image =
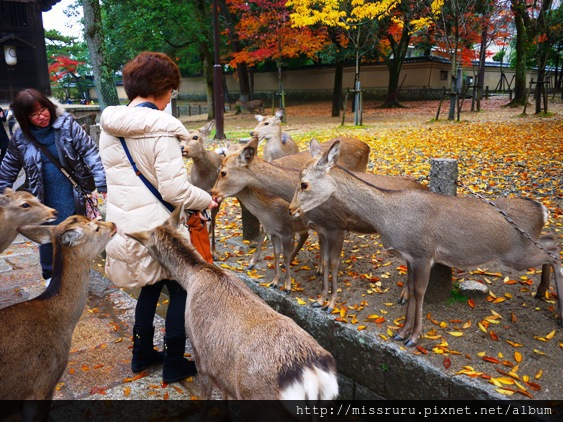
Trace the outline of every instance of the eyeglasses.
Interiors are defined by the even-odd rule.
[[[49,113],[49,109],[45,107],[44,107],[29,115],[30,120],[31,119],[35,119],[39,117],[41,115],[46,115]]]
[[[172,89],[171,94],[171,99],[176,99],[178,96],[178,90],[174,89]]]

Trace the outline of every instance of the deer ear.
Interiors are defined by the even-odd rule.
[[[253,145],[246,145],[242,150],[240,154],[238,155],[237,160],[237,164],[246,166],[247,165],[252,161],[256,153],[256,147],[255,149]]]
[[[145,231],[142,232],[126,233],[125,236],[129,237],[139,242],[140,243],[145,246],[148,244],[149,238],[149,232]]]
[[[215,120],[212,120],[206,124],[199,129],[199,130],[205,137],[209,137],[210,134],[215,124]]]
[[[340,141],[336,141],[325,154],[322,155],[317,163],[317,166],[323,168],[327,172],[333,167],[335,166],[339,156],[340,150]]]
[[[280,119],[284,116],[285,112],[285,110],[283,109],[278,109],[275,113],[275,118],[276,116],[279,120]]]
[[[6,195],[10,195],[15,193],[16,192],[12,189],[7,187],[4,190],[4,194]]]
[[[260,121],[264,120],[264,116],[260,115],[255,115],[256,120],[259,122],[262,122]]]
[[[0,207],[5,205],[9,203],[9,197],[5,195],[1,194],[0,195]]]
[[[183,207],[181,206],[175,208],[170,217],[168,218],[167,223],[173,227],[177,227],[180,223],[186,220],[185,212]]]
[[[51,234],[55,226],[33,225],[26,225],[26,226],[17,227],[17,231],[24,236],[35,242],[41,244],[52,243]]]
[[[321,154],[322,156],[321,148],[319,142],[314,138],[312,138],[310,142],[310,152],[313,157],[319,157]]]
[[[82,228],[74,228],[67,230],[61,234],[60,239],[61,243],[65,246],[72,247],[81,244],[83,240],[84,236],[84,232]]]

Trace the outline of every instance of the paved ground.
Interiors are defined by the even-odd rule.
[[[87,305],[73,335],[68,367],[58,385],[55,394],[55,400],[98,399],[171,399],[187,400],[199,397],[199,386],[196,377],[168,385],[162,382],[160,364],[141,374],[133,374],[130,369],[131,349],[132,344],[131,337],[136,300],[130,295],[114,286],[96,270],[100,270],[101,262],[92,262],[90,290]],[[45,285],[41,278],[38,257],[37,245],[19,236],[12,245],[0,255],[0,308],[35,297],[44,290]],[[155,344],[162,349],[163,317],[157,316],[155,323],[156,329]],[[160,308],[166,307],[166,298],[161,296]],[[191,352],[189,343],[185,353]]]

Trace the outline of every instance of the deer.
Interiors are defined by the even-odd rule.
[[[269,163],[256,155],[258,140],[255,136],[251,141],[236,152],[230,154],[224,159],[215,185],[211,194],[221,192],[226,185],[226,189],[241,189],[248,187],[261,190],[276,196],[290,203],[294,196],[295,188],[298,184],[300,171],[276,165],[276,161]],[[347,230],[363,233],[374,233],[373,227],[360,224],[356,224],[356,220],[350,218],[348,214],[330,204],[326,204],[304,215],[307,226],[315,230],[318,235],[321,255],[320,260],[321,272],[323,276],[323,291],[317,300],[311,306],[325,308],[329,314],[334,309],[337,298],[337,284],[338,266],[343,246],[345,234]],[[429,189],[410,177],[390,176],[356,172],[357,176],[368,181],[389,189]],[[328,295],[329,285],[329,274],[332,278],[330,300],[325,307],[325,302]],[[332,145],[341,143],[335,140]],[[318,147],[323,150],[322,143]]]
[[[270,162],[278,158],[299,152],[298,144],[286,133],[282,131],[281,124],[281,120],[284,114],[284,110],[280,109],[272,116],[255,115],[255,117],[259,123],[249,134],[253,137],[257,137],[261,140],[265,139],[266,142],[263,153],[266,161]]]
[[[72,335],[85,306],[88,292],[90,263],[103,250],[116,231],[115,223],[90,220],[83,216],[75,215],[69,217],[57,225],[27,225],[17,228],[20,234],[38,243],[52,243],[54,248],[53,263],[53,274],[51,282],[45,291],[35,298],[0,309],[0,354],[2,363],[0,367],[0,400],[52,400],[55,387],[67,365]]]
[[[58,213],[55,209],[46,206],[40,202],[38,198],[26,191],[15,191],[10,188],[6,188],[3,194],[0,194],[0,252],[2,252],[10,246],[18,234],[17,227],[30,224],[38,224],[48,222],[52,222],[56,220]]]
[[[215,122],[213,120],[203,125],[199,130],[191,131],[189,140],[182,140],[180,144],[183,156],[192,159],[192,164],[189,176],[192,184],[210,193],[210,191],[214,184],[217,177],[217,171],[221,164],[224,156],[223,154],[215,151],[209,151],[204,147],[204,142],[208,139]],[[211,232],[211,251],[214,258],[216,255],[216,238],[215,234],[216,222],[216,217],[219,211],[220,203],[211,210],[210,230]]]
[[[477,198],[440,195],[430,191],[418,190],[388,190],[362,180],[340,168],[337,164],[339,156],[339,144],[335,143],[328,152],[322,153],[316,145],[311,144],[312,159],[302,170],[289,211],[295,216],[306,215],[319,207],[328,205],[339,209],[360,225],[371,228],[380,234],[383,245],[406,261],[408,270],[407,286],[409,295],[404,326],[394,335],[394,340],[404,342],[407,347],[414,346],[422,331],[422,308],[432,263],[440,263],[450,267],[463,268],[479,266],[489,262],[498,262],[518,271],[537,266],[553,268],[557,295],[559,326],[563,326],[563,271],[554,235],[540,235],[548,216],[547,209],[539,202],[525,198],[499,198],[494,202],[495,207]],[[536,296],[543,296],[549,286],[549,277],[542,277]],[[507,219],[513,220],[519,231]],[[520,230],[528,234],[530,238],[524,235]]]
[[[290,268],[291,264],[309,236],[307,225],[299,218],[292,218],[289,213],[289,202],[256,188],[248,187],[241,188],[236,184],[222,183],[220,190],[216,183],[211,192],[212,197],[217,201],[221,201],[226,197],[236,196],[259,221],[262,225],[263,229],[257,242],[257,246],[247,268],[252,270],[260,259],[262,246],[265,240],[265,236],[269,235],[272,240],[274,255],[275,274],[270,287],[277,287],[281,275],[279,260],[280,251],[282,252],[286,271],[284,287],[285,294],[291,292],[291,279]],[[294,246],[294,238],[297,233],[298,243]]]
[[[235,104],[239,106],[249,112],[254,112],[258,111],[259,113],[263,113],[264,107],[264,103],[263,101],[258,99],[256,100],[244,101],[242,99],[238,99]]]
[[[127,234],[147,248],[153,257],[166,267],[188,293],[185,312],[186,333],[193,347],[195,360],[202,388],[202,399],[209,400],[214,386],[222,393],[224,399],[251,400],[331,400],[338,395],[335,360],[332,355],[320,346],[314,338],[289,318],[276,312],[259,297],[233,273],[204,261],[187,239],[180,234],[177,227],[184,217],[182,207],[177,207],[165,223],[149,231]]]

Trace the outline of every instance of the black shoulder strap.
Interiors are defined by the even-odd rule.
[[[125,152],[127,157],[130,162],[135,173],[151,192],[170,212],[174,212],[174,206],[163,199],[162,195],[158,191],[150,182],[141,172],[138,168],[131,155],[124,138],[119,136],[119,139]],[[137,105],[136,107],[145,107],[153,109],[158,109],[156,105],[150,102],[145,102]]]
[[[63,167],[59,160],[54,157],[46,147],[34,139],[30,139],[33,144],[38,148],[39,148],[44,155],[62,172],[65,177],[70,181],[74,188],[81,191],[82,190],[80,186],[72,177],[65,167]]]

